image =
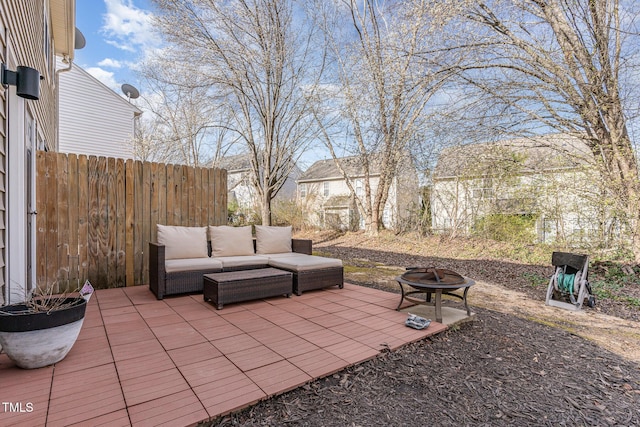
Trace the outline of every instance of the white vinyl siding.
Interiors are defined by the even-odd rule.
[[[60,99],[59,152],[122,158],[133,158],[133,154],[131,142],[134,132],[134,116],[140,111],[120,95],[111,90],[81,68],[74,64],[69,72],[60,72],[60,86],[59,93]],[[68,65],[59,62],[57,68],[62,69]]]

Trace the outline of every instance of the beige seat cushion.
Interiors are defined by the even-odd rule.
[[[264,256],[268,257],[270,259],[268,260],[280,258],[295,257],[297,256],[308,257],[309,255],[301,253],[295,252],[285,252],[283,253],[279,253],[265,254]]]
[[[256,254],[265,254],[286,253],[292,251],[291,244],[292,235],[291,226],[282,227],[272,226],[266,226],[256,225]]]
[[[165,260],[177,259],[208,258],[207,237],[207,227],[166,226],[157,224],[157,238],[158,244],[165,246]]]
[[[293,254],[288,257],[275,257],[269,259],[269,265],[276,268],[280,268],[297,272],[329,268],[342,267],[342,261],[338,259],[316,256],[300,254]]]
[[[211,240],[212,252],[212,257],[228,257],[250,255],[254,255],[253,240],[251,226],[238,227],[224,226],[209,226],[209,235]]]
[[[269,258],[262,256],[252,255],[254,256],[248,255],[250,256],[242,256],[220,257],[214,258],[222,263],[223,269],[243,267],[254,266],[262,266],[267,267]]]
[[[185,271],[208,270],[218,269],[222,270],[223,266],[220,261],[209,257],[203,258],[179,259],[165,260],[165,271],[169,273]]]

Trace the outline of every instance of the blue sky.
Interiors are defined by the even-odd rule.
[[[149,0],[78,0],[76,4],[76,27],[82,32],[86,39],[86,46],[80,50],[76,50],[74,63],[79,65],[116,92],[120,93],[120,87],[124,82],[140,87],[135,71],[136,64],[143,58],[145,53],[159,45],[159,40],[151,29],[151,4]]]

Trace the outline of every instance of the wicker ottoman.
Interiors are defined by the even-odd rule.
[[[205,274],[203,280],[203,296],[205,301],[211,300],[218,310],[222,309],[224,304],[272,297],[282,295],[291,296],[293,288],[292,273],[274,268],[263,268],[250,270]]]

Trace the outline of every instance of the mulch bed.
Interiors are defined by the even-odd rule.
[[[427,425],[449,426],[472,425],[516,425],[520,426],[563,425],[640,425],[640,370],[638,366],[587,341],[560,330],[488,310],[478,309],[476,320],[453,330],[394,351],[274,398],[262,402],[239,413],[226,416],[211,424],[217,426],[264,426],[283,425],[316,426]]]
[[[414,255],[403,253],[386,251],[360,246],[343,246],[326,244],[321,246],[321,251],[329,256],[344,260],[347,264],[355,266],[371,267],[371,263],[389,266],[417,266],[447,268],[469,277],[501,286],[524,293],[533,299],[545,302],[548,281],[554,271],[551,265],[545,266],[524,264],[500,260],[485,259],[481,260]],[[640,307],[630,305],[623,299],[605,299],[597,298],[597,310],[602,313],[629,320],[640,321]],[[636,286],[626,286],[623,291],[626,296],[640,300],[640,277]],[[602,268],[593,264],[590,268],[590,280],[600,275]],[[370,286],[370,283],[350,279],[351,283]],[[532,277],[542,278],[536,286],[532,285]],[[389,290],[388,286],[383,288]]]
[[[225,416],[209,424],[213,426],[262,426],[285,425],[308,426],[434,425],[441,426],[480,425],[555,426],[559,425],[618,426],[640,425],[640,366],[568,332],[509,315],[474,307],[475,320],[428,339],[401,348],[279,396],[261,402],[238,413]],[[508,262],[463,260],[406,255],[353,245],[349,247],[327,244],[320,249],[355,266],[361,259],[369,266],[371,262],[399,266],[433,266],[450,268],[462,274],[524,292],[532,298],[544,301],[546,286],[535,288],[527,284],[526,276],[551,277],[552,267],[517,265]],[[598,309],[608,314],[632,320],[640,320],[639,311],[614,301],[598,301]]]

